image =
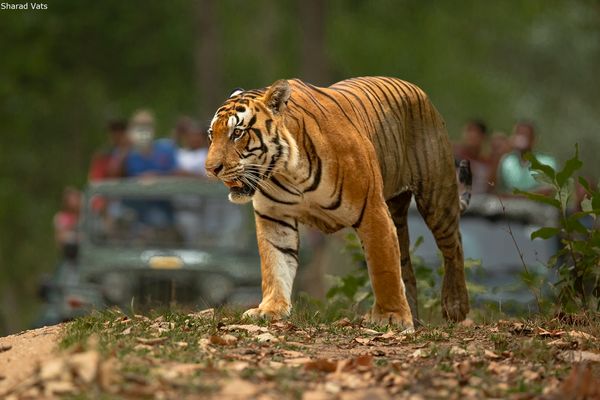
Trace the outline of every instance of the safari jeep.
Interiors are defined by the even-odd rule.
[[[515,197],[500,198],[494,195],[475,195],[467,211],[461,218],[461,231],[465,258],[471,267],[466,270],[468,282],[472,285],[471,303],[477,306],[494,304],[503,312],[516,315],[535,308],[535,298],[524,282],[526,272],[543,280],[550,284],[557,281],[556,273],[546,267],[547,262],[559,249],[560,243],[556,240],[530,239],[530,234],[543,226],[557,226],[559,216],[552,207],[535,203],[523,198]],[[411,239],[422,238],[422,243],[413,254],[423,261],[428,268],[420,270],[425,276],[430,277],[435,275],[434,271],[441,263],[435,242],[415,207],[410,208],[408,222]],[[543,285],[543,290],[548,290],[551,286]],[[439,277],[434,278],[439,281]]]
[[[246,306],[260,302],[260,272],[252,209],[229,203],[224,185],[198,178],[163,177],[106,181],[89,185],[85,193],[85,203],[81,225],[82,236],[77,264],[77,282],[64,285],[59,281],[53,287],[60,289],[62,302],[77,306],[70,311],[62,309],[60,319],[65,320],[80,314],[85,310],[119,306],[127,310],[151,307],[163,307],[175,304],[198,309],[227,303]]]

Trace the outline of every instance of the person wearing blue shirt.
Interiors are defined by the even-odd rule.
[[[151,175],[163,175],[172,173],[176,167],[176,149],[174,143],[169,139],[162,139],[154,140],[155,130],[153,115],[147,111],[143,110],[135,113],[131,120],[130,126],[128,134],[132,144],[132,148],[126,158],[124,164],[125,173],[128,177]]]

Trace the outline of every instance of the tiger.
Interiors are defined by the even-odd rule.
[[[362,244],[374,298],[373,305],[366,316],[367,321],[382,325],[396,325],[410,331],[419,322],[416,277],[410,260],[407,215],[413,197],[443,256],[444,272],[441,293],[442,314],[449,321],[463,321],[469,311],[459,220],[461,212],[468,204],[470,192],[459,193],[453,154],[444,121],[423,90],[411,83],[391,77],[359,77],[340,81],[328,87],[318,87],[298,79],[280,80],[265,88],[249,90],[236,89],[216,112],[207,131],[210,144],[205,164],[207,174],[223,182],[229,189],[228,200],[239,204],[252,202],[261,267],[262,300],[259,305],[246,311],[243,316],[257,318],[284,318],[290,314],[293,281],[298,267],[299,224],[308,225],[330,234],[348,226],[354,229]],[[468,165],[460,164],[460,175],[470,175]]]

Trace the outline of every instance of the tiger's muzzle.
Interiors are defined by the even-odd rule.
[[[253,171],[245,170],[238,174],[228,177],[220,178],[229,189],[229,200],[235,203],[245,203],[251,200],[262,181],[261,175]]]

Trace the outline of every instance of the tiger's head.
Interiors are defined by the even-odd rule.
[[[293,168],[297,158],[296,146],[285,126],[283,113],[292,91],[287,80],[279,80],[265,90],[235,90],[218,110],[212,120],[208,131],[210,143],[205,166],[208,175],[219,179],[230,189],[229,200],[235,203],[245,203],[250,201],[263,182],[284,168]]]

